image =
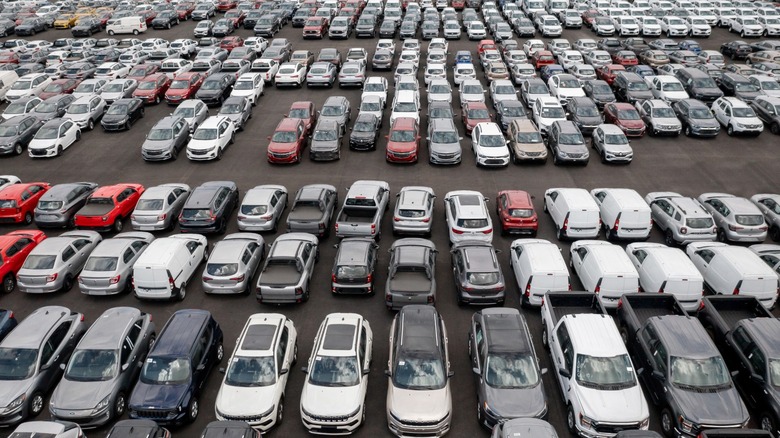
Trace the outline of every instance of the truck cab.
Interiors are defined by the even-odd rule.
[[[361,180],[354,183],[349,189],[343,205],[335,223],[335,232],[338,237],[363,236],[379,239],[381,235],[381,217],[388,208],[389,198],[389,183],[382,181]]]

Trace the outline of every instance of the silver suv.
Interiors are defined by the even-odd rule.
[[[429,119],[427,139],[430,156],[430,163],[435,164],[457,164],[461,162],[462,151],[460,142],[463,139],[455,126],[453,119],[445,119]]]
[[[319,120],[335,120],[339,125],[342,134],[346,134],[346,127],[351,118],[350,112],[351,108],[349,100],[343,96],[330,96],[325,102],[319,114]]]
[[[717,227],[717,240],[721,242],[746,242],[761,243],[766,239],[768,227],[765,222],[762,212],[748,199],[724,193],[704,193],[697,198],[712,215]]]
[[[653,222],[662,230],[665,242],[667,246],[682,245],[697,241],[714,241],[717,233],[712,216],[706,210],[700,202],[695,199],[673,192],[652,192],[645,195],[645,200],[651,208]]]

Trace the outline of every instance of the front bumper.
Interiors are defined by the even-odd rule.
[[[276,424],[277,412],[277,407],[275,406],[270,413],[264,413],[253,416],[234,416],[223,413],[216,409],[216,418],[221,421],[239,421],[246,422],[251,427],[262,432],[265,432],[269,430]]]
[[[269,163],[278,164],[289,164],[298,162],[298,157],[297,153],[293,152],[287,153],[277,153],[269,152],[267,155],[267,159]]]
[[[147,161],[159,161],[168,160],[172,158],[172,150],[146,150],[142,149],[142,158]]]
[[[431,152],[429,160],[431,164],[448,165],[452,165],[461,163],[462,159],[462,153],[435,153]]]
[[[493,167],[497,167],[508,166],[510,162],[510,158],[508,155],[504,157],[486,157],[478,155],[476,157],[476,164],[480,166]]]
[[[186,155],[188,159],[195,161],[204,161],[216,159],[218,147],[208,150],[195,150],[187,149]]]
[[[395,416],[392,412],[387,412],[387,419],[388,427],[393,434],[399,437],[441,437],[448,433],[450,429],[450,414],[448,413],[446,417],[438,421],[425,422],[405,421]]]
[[[301,408],[301,419],[304,426],[309,433],[323,435],[346,435],[350,434],[358,428],[361,424],[362,409],[358,408],[357,413],[335,417],[324,417],[312,415]]]
[[[336,160],[340,159],[340,150],[326,151],[314,151],[310,150],[310,159],[314,161],[329,161]]]
[[[94,413],[94,409],[76,410],[49,408],[49,411],[52,417],[56,420],[72,422],[77,424],[83,429],[97,428],[109,422],[111,410],[108,406],[101,411],[103,412]]]

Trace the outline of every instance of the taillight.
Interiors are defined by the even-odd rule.
[[[598,294],[600,291],[600,286],[602,282],[602,278],[600,278],[597,283],[594,290],[594,293]]]
[[[525,289],[525,294],[526,298],[530,298],[531,292],[531,285],[533,277],[532,275],[529,279]]]
[[[394,217],[394,221],[396,222],[400,222],[402,219],[399,217]]]
[[[387,302],[392,302],[392,294],[388,293],[385,298]]]
[[[622,298],[623,297],[619,298],[617,305],[617,308],[618,310],[622,308],[623,304]]]
[[[433,295],[429,295],[427,298],[427,302],[428,304],[432,304],[434,303],[434,299]]]
[[[455,234],[461,235],[464,234],[464,231],[456,229],[457,228],[452,228],[452,232]]]
[[[372,235],[376,233],[376,225],[377,224],[373,223],[371,225],[371,233]],[[336,224],[337,226],[339,225],[337,224]]]
[[[229,280],[233,281],[237,281],[239,282],[244,280],[245,278],[245,274],[242,274],[242,275],[230,278]]]
[[[481,232],[484,234],[491,234],[493,231],[491,227],[490,229],[488,229]]]
[[[666,281],[663,281],[658,291],[658,293],[664,293],[665,287],[667,283]]]
[[[303,294],[303,290],[302,287],[297,287],[295,290],[295,295],[301,295]]]
[[[337,282],[337,279],[336,274],[332,274],[331,279],[331,280],[333,283]]]
[[[372,274],[369,273],[367,276],[366,281],[367,283],[371,283],[373,279]]]
[[[742,227],[730,224],[728,227],[730,231],[736,231],[744,229],[744,227]]]
[[[423,221],[421,222],[425,223],[429,223],[431,219],[430,217],[427,217],[421,220]]]
[[[121,275],[117,275],[109,279],[109,284],[116,284],[120,281],[121,277]]]
[[[702,311],[704,309],[705,305],[704,301],[702,300],[699,305],[698,311]]]
[[[620,218],[622,213],[619,213],[616,218],[615,222],[613,226],[613,231],[617,232],[619,228]]]
[[[212,281],[213,279],[212,277],[204,276],[203,275],[202,280],[205,282]]]
[[[562,231],[566,231],[568,228],[568,223],[569,215],[567,212],[566,218],[565,216],[564,222],[561,229]]]
[[[83,284],[83,279],[80,275],[78,278],[78,282],[81,284]]]
[[[53,282],[58,278],[58,274],[56,273],[46,276],[46,282],[48,283]]]
[[[740,280],[737,284],[733,291],[733,295],[739,295],[741,286],[742,284],[742,280]]]
[[[687,234],[688,232],[688,231],[687,227],[681,227],[680,229],[680,233],[683,234]]]
[[[165,220],[167,217],[167,213],[162,213],[164,214],[158,215],[157,220],[160,221]]]

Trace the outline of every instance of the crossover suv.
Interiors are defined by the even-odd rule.
[[[179,217],[178,221],[182,232],[189,232],[206,233],[211,232],[224,233],[231,215],[238,204],[238,189],[235,183],[231,181],[210,181],[196,187],[190,194]]]
[[[705,193],[696,198],[712,216],[717,228],[717,241],[722,242],[746,242],[761,243],[766,239],[768,227],[765,222],[762,212],[748,199],[724,193]]]
[[[668,246],[681,245],[697,241],[712,241],[716,240],[717,230],[712,216],[699,201],[693,198],[683,196],[674,192],[650,192],[645,197],[645,201],[650,205],[653,222],[664,234],[664,241]]]
[[[451,251],[452,264],[458,304],[489,304],[502,305],[505,297],[505,284],[503,275],[496,256],[496,252],[490,242],[464,240],[453,244]]]
[[[479,192],[466,190],[448,192],[444,198],[446,218],[450,241],[454,243],[465,240],[478,240],[492,243],[493,231],[492,221],[486,205],[488,199]]]

